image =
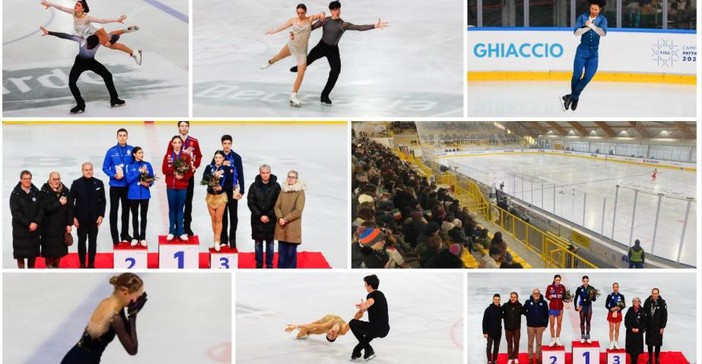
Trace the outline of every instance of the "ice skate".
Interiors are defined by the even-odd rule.
[[[83,113],[85,110],[85,105],[78,105],[71,109],[70,110],[70,114],[76,114]]]
[[[118,98],[114,98],[116,99],[112,99],[110,102],[112,108],[124,106],[125,105],[125,101]]]
[[[172,234],[168,234],[166,238],[167,241],[171,241],[174,240],[175,236]]]
[[[269,62],[271,61],[269,60],[266,61],[266,62],[260,65],[260,69],[263,70],[264,70],[271,66],[273,64]]]
[[[297,92],[293,92],[290,97],[289,101],[291,106],[295,107],[299,107],[301,106],[301,102],[298,98],[297,96]]]
[[[561,97],[561,104],[563,111],[565,111],[569,109],[572,101],[570,95],[571,94],[568,94]]]
[[[586,344],[592,344],[592,341],[589,335],[590,334],[586,335],[586,339],[584,340],[588,343]]]
[[[552,347],[556,346],[556,338],[552,337],[551,344],[550,342],[549,346]]]
[[[128,26],[124,31],[124,33],[129,33],[134,32],[139,30],[141,28],[138,26]]]
[[[131,56],[135,61],[137,65],[141,65],[142,63],[142,50],[137,50],[131,54]]]
[[[582,343],[580,344],[585,343],[585,335],[583,334],[581,334],[580,343]]]
[[[179,238],[180,240],[187,241],[189,240],[189,238],[187,234],[182,234]]]
[[[614,342],[612,341],[610,341],[610,344],[608,348],[609,350],[613,350],[615,348],[614,346]]]
[[[138,240],[137,239],[133,239],[131,242],[131,247],[136,247],[138,243]]]
[[[364,357],[365,361],[369,361],[375,358],[376,356],[375,352],[371,349],[367,349],[364,355]]]
[[[218,252],[221,250],[221,244],[220,246],[219,242],[215,242],[214,245],[214,249],[217,253]]]
[[[620,348],[617,340],[616,342],[615,340],[614,345],[614,349],[615,349],[619,350]]]
[[[514,359],[513,364],[519,364],[519,363],[518,359]]]
[[[577,108],[578,104],[578,100],[576,99],[574,100],[572,100],[570,107],[572,111],[575,111]]]
[[[361,358],[362,354],[361,352],[362,350],[361,344],[357,344],[354,348],[350,359],[351,361],[355,361],[357,359]]]
[[[332,105],[332,102],[328,96],[321,96],[320,101],[323,104],[328,105]]]
[[[563,346],[563,345],[560,340],[559,337],[557,337],[555,338],[556,342],[556,345],[559,346]]]
[[[147,243],[146,240],[140,240],[140,242],[139,242],[142,247],[147,247]]]

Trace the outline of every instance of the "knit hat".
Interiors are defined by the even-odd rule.
[[[450,253],[458,257],[460,257],[462,248],[460,244],[452,244],[449,248]]]
[[[363,194],[358,197],[358,199],[359,203],[370,202],[374,202],[374,198],[373,197],[366,194]]]
[[[441,226],[441,230],[445,232],[447,232],[453,229],[456,226],[452,223],[447,221],[444,221]]]
[[[462,228],[462,221],[459,219],[457,218],[453,220],[453,225],[454,223],[455,227]]]
[[[369,247],[383,240],[383,234],[380,229],[374,228],[365,228],[360,230],[358,237],[359,243],[363,246],[367,246]]]

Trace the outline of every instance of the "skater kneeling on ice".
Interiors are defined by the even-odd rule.
[[[359,342],[354,348],[352,352],[351,361],[361,357],[362,351],[364,351],[363,358],[367,361],[373,359],[376,355],[369,342],[375,338],[382,338],[386,337],[390,329],[389,324],[388,307],[386,299],[383,293],[378,291],[379,283],[379,278],[375,275],[370,275],[363,278],[365,288],[368,293],[365,301],[362,300],[356,307],[359,311],[357,314],[358,318],[355,318],[349,322],[350,329]],[[360,319],[367,310],[369,321],[361,321]]]

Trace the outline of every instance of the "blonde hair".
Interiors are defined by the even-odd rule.
[[[121,275],[110,277],[109,283],[114,286],[115,290],[122,288],[126,288],[129,294],[137,291],[143,287],[143,282],[140,277],[133,273],[122,273]]]

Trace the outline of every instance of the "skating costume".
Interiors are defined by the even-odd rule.
[[[593,293],[594,289],[590,286],[581,286],[576,289],[574,300],[574,306],[576,309],[580,307],[579,315],[580,317],[580,321],[581,339],[585,340],[589,340],[590,334],[592,311],[592,301],[597,300]]]
[[[136,326],[135,318],[128,319],[122,310],[119,314],[116,313],[109,325],[109,327],[106,332],[99,336],[94,338],[88,332],[87,327],[79,341],[65,356],[60,364],[96,364],[100,363],[102,354],[109,343],[117,336],[119,337],[121,342],[129,353],[136,353],[137,349]]]
[[[309,20],[301,24],[294,20],[291,32],[293,35],[293,39],[288,40],[287,44],[291,54],[296,60],[297,64],[303,63],[306,61],[308,46],[308,42],[311,31],[311,24]]]
[[[236,171],[232,172],[232,167],[222,165],[218,167],[212,164],[206,167],[203,174],[203,180],[208,182],[217,171],[222,171],[225,173],[219,178],[218,185],[222,188],[218,191],[215,191],[213,185],[208,185],[205,199],[208,206],[214,209],[218,208],[223,205],[226,205],[228,201],[226,190],[233,189],[233,184],[236,179]]]
[[[95,18],[86,14],[82,17],[77,17],[74,9],[62,6],[57,4],[49,3],[50,5],[59,10],[69,14],[73,16],[74,22],[74,34],[79,36],[87,38],[88,36],[93,35],[96,31],[100,29],[99,27],[94,25],[93,22],[98,23],[105,23],[109,22],[108,20]]]
[[[622,312],[625,306],[625,297],[620,293],[610,293],[607,297],[605,305],[608,311],[607,320],[609,322],[616,323],[622,321],[623,312]],[[617,317],[613,317],[613,313],[611,309],[618,306],[621,308],[617,313]]]
[[[563,299],[565,295],[566,289],[564,285],[560,284],[558,285],[552,284],[547,287],[546,292],[546,297],[549,301],[549,316],[559,316],[561,313],[564,307]]]
[[[594,76],[598,67],[598,49],[601,36],[595,31],[585,25],[588,20],[591,20],[595,27],[601,28],[606,35],[607,29],[607,20],[604,16],[600,14],[593,19],[590,19],[588,13],[583,13],[577,18],[574,30],[574,34],[582,34],[580,44],[578,45],[574,59],[574,69],[571,81],[571,92],[570,96],[572,100],[577,101],[581,93]]]
[[[99,44],[91,49],[87,49],[87,42],[86,38],[74,35],[70,35],[65,33],[55,32],[50,31],[48,34],[64,39],[72,40],[79,44],[79,52],[75,59],[74,64],[69,75],[69,87],[78,107],[85,108],[85,102],[81,95],[80,91],[77,86],[78,79],[83,72],[88,71],[92,71],[102,77],[108,90],[112,105],[117,104],[118,94],[114,85],[112,75],[107,68],[94,58],[97,51],[100,46]]]
[[[331,326],[338,324],[340,328],[346,325],[347,325],[347,323],[344,319],[337,315],[330,314],[326,314],[322,319],[321,318],[319,323],[321,324],[325,324],[329,322],[333,322]]]
[[[327,18],[323,21],[314,22],[312,30],[321,27],[323,28],[323,35],[319,42],[311,51],[307,57],[307,64],[308,66],[319,58],[326,57],[330,67],[329,75],[325,86],[321,94],[323,98],[328,98],[337,81],[341,68],[341,63],[338,44],[345,31],[350,30],[364,31],[374,29],[376,25],[355,25],[351,23],[345,22],[341,19],[335,19]]]
[[[349,322],[350,329],[359,342],[353,351],[352,357],[360,357],[361,350],[365,350],[365,357],[374,356],[374,352],[369,343],[375,338],[382,338],[386,337],[390,330],[389,323],[388,305],[385,296],[381,291],[375,291],[369,292],[365,300],[374,299],[374,304],[367,309],[369,322],[354,319]]]

